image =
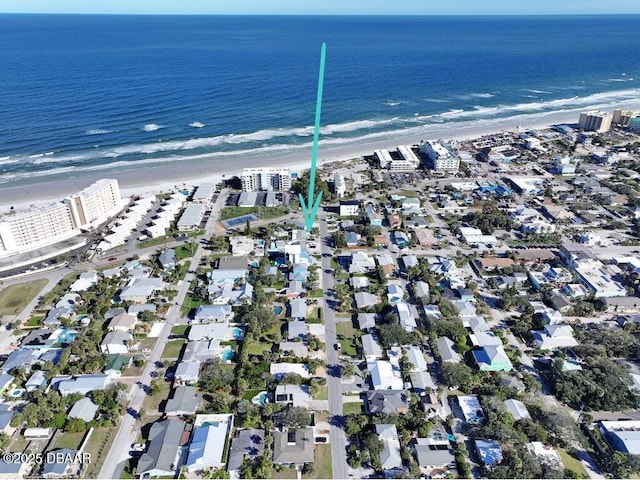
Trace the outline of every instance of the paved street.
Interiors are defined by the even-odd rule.
[[[333,478],[348,478],[348,466],[346,462],[346,437],[343,428],[343,409],[341,380],[339,368],[339,355],[334,346],[337,342],[335,308],[335,298],[328,292],[334,288],[333,274],[325,272],[332,272],[331,261],[333,250],[328,246],[327,242],[330,236],[327,230],[326,215],[319,213],[320,234],[322,242],[322,286],[324,290],[323,315],[325,326],[326,356],[328,389],[330,421],[331,426],[330,431]]]

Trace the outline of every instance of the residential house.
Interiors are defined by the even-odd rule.
[[[46,385],[47,384],[47,380],[45,372],[41,370],[35,370],[26,382],[25,385],[25,389],[29,392],[33,391],[37,389]]]
[[[279,381],[284,377],[289,374],[294,374],[298,375],[303,378],[309,378],[310,374],[309,373],[308,365],[301,363],[270,363],[270,374],[275,377],[276,380]]]
[[[94,390],[102,390],[107,388],[113,381],[113,380],[110,376],[102,374],[90,374],[86,375],[79,375],[72,378],[66,378],[57,382],[57,390],[64,396],[76,393],[85,395]]]
[[[69,411],[68,416],[70,418],[77,418],[82,420],[85,422],[89,422],[93,420],[98,410],[98,406],[92,402],[91,398],[85,397],[76,402]]]
[[[200,402],[200,396],[197,392],[195,387],[191,386],[183,385],[175,388],[172,394],[166,402],[164,411],[167,416],[194,415],[199,406]]]
[[[301,342],[292,341],[290,342],[280,342],[279,347],[279,351],[286,356],[290,355],[295,357],[304,358],[309,356],[309,348],[305,343]]]
[[[102,353],[111,354],[125,354],[129,352],[129,346],[131,345],[132,337],[129,333],[117,330],[106,334],[100,345],[100,349]]]
[[[601,421],[598,425],[599,430],[602,435],[614,449],[625,454],[640,455],[640,421],[634,420],[621,420],[617,421]]]
[[[509,399],[504,401],[505,406],[508,412],[512,415],[515,420],[526,419],[531,419],[531,416],[526,407],[521,401],[514,399]]]
[[[232,307],[228,305],[200,305],[196,310],[194,316],[194,323],[202,324],[207,323],[222,323],[230,321],[233,317]]]
[[[426,360],[420,347],[416,346],[405,346],[405,354],[410,365],[409,372],[424,372],[428,371],[428,366]]]
[[[377,296],[367,292],[357,292],[354,294],[357,309],[359,310],[371,308],[379,304]]]
[[[277,385],[275,392],[275,403],[287,406],[309,408],[310,396],[307,385],[290,385]]]
[[[405,470],[402,463],[402,459],[400,453],[400,443],[397,430],[395,424],[377,424],[375,427],[375,432],[377,436],[383,443],[382,451],[380,453],[380,461],[386,478],[392,477],[400,472]]]
[[[290,429],[286,431],[272,431],[273,443],[273,463],[277,465],[301,465],[314,462],[313,428],[300,428],[298,429]]]
[[[302,282],[298,280],[293,280],[295,281],[291,281],[286,289],[286,296],[289,300],[305,296],[306,294],[306,290],[304,287]]]
[[[195,426],[193,434],[188,450],[187,458],[185,464],[188,472],[195,472],[210,469],[215,470],[224,467],[226,461],[223,457],[230,429],[233,423],[233,414],[214,414],[212,415],[200,415],[196,417]]]
[[[394,231],[393,234],[394,243],[400,247],[401,248],[407,247],[409,246],[411,242],[409,237],[405,232],[399,231]]]
[[[177,364],[176,369],[174,374],[174,378],[179,384],[190,385],[195,383],[198,381],[201,362],[196,360],[197,361],[181,361]]]
[[[361,337],[362,348],[364,357],[367,362],[373,362],[382,358],[382,349],[379,343],[375,337],[371,334],[366,334]]]
[[[138,462],[137,473],[140,478],[146,478],[158,476],[175,476],[179,460],[181,439],[185,425],[183,421],[176,419],[166,419],[152,424],[149,434],[147,451],[139,458]]]
[[[421,405],[427,419],[438,417],[444,420],[447,416],[447,412],[440,400],[437,394],[433,393],[427,393],[419,397]]]
[[[387,287],[387,293],[388,303],[395,304],[404,301],[405,292],[401,285],[397,284],[388,284]]]
[[[438,349],[442,362],[453,363],[459,363],[461,359],[460,355],[455,351],[453,341],[446,337],[437,337],[437,343]]]
[[[349,264],[349,274],[360,274],[369,272],[375,269],[376,265],[374,259],[370,257],[366,252],[362,251],[355,251],[351,252],[351,256]]]
[[[162,279],[156,278],[151,278],[137,277],[131,279],[127,285],[122,290],[119,296],[122,301],[133,303],[147,303],[150,298],[152,297],[155,292],[164,288],[164,283]]]
[[[170,248],[163,251],[158,257],[158,262],[163,270],[166,272],[172,271],[175,267],[177,263],[175,249]]]
[[[414,372],[410,373],[410,379],[413,391],[419,395],[430,393],[436,390],[437,388],[429,372],[423,371],[419,372]]]
[[[467,423],[476,424],[481,423],[486,418],[479,401],[478,397],[475,395],[458,395],[456,398],[464,418]]]
[[[401,376],[399,371],[393,369],[392,364],[388,361],[378,360],[374,362],[368,362],[367,365],[371,378],[372,386],[374,390],[401,390],[404,386]]]
[[[289,307],[290,311],[289,313],[289,317],[295,320],[303,320],[307,318],[307,306],[305,298],[294,298],[289,301]]]
[[[289,340],[302,339],[306,339],[308,334],[308,328],[307,324],[303,321],[289,321],[287,324],[287,337]]]
[[[82,465],[77,460],[81,457],[78,451],[66,448],[61,448],[46,452],[43,456],[43,463],[41,475],[42,478],[53,478],[72,477],[78,474]]]
[[[359,328],[363,330],[370,330],[375,328],[376,315],[372,313],[358,313],[357,318]]]
[[[117,376],[115,377],[121,376],[122,371],[130,366],[133,360],[133,357],[125,355],[119,354],[110,354],[112,355],[107,355],[107,359],[104,371],[105,374],[112,377]]]
[[[412,284],[413,292],[414,296],[418,299],[422,299],[424,301],[429,301],[430,295],[429,284],[425,282],[421,281],[417,281]]]
[[[491,468],[502,462],[503,458],[502,450],[499,443],[494,440],[475,439],[474,442],[475,449],[483,465],[487,468]]]
[[[387,221],[389,225],[389,227],[393,229],[397,229],[402,227],[402,220],[400,216],[396,214],[391,214],[387,216]]]
[[[132,332],[137,324],[138,322],[137,316],[132,314],[126,313],[122,313],[117,315],[109,320],[108,325],[108,330],[111,331]]]
[[[264,449],[265,437],[264,430],[260,429],[238,429],[231,443],[227,467],[227,471],[232,479],[240,479],[240,471],[244,462],[254,463],[262,456]]]
[[[229,330],[229,325],[227,321],[220,323],[211,323],[192,325],[189,329],[188,338],[189,342],[207,340],[220,340],[225,339]]]
[[[546,325],[542,331],[533,331],[534,342],[537,349],[551,349],[571,347],[575,346],[579,343],[577,341],[573,336],[573,330],[571,326],[567,325]]]
[[[365,291],[369,288],[370,284],[369,278],[365,276],[352,276],[350,280],[351,285],[355,291],[362,290],[360,291]]]
[[[480,371],[512,371],[513,366],[502,345],[484,345],[481,350],[474,350],[472,353]]]
[[[395,309],[398,316],[400,325],[409,333],[413,331],[417,326],[416,318],[413,311],[412,306],[405,302],[400,302],[395,304]]]
[[[69,290],[71,292],[81,292],[89,290],[92,286],[96,285],[99,279],[98,275],[96,271],[88,271],[80,274],[78,279],[70,285]]]
[[[425,442],[429,439],[423,438],[417,438],[414,447],[415,458],[423,474],[431,477],[437,471],[441,471],[437,473],[443,473],[447,470],[451,470],[455,469],[455,458],[448,442],[446,447],[442,448],[438,448]]]

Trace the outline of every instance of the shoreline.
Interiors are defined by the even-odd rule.
[[[255,155],[245,157],[209,158],[205,155],[177,160],[173,165],[168,167],[166,162],[155,167],[137,168],[132,163],[132,168],[118,172],[107,170],[88,172],[64,178],[50,178],[44,181],[10,186],[3,186],[0,190],[0,215],[7,212],[12,206],[17,211],[36,205],[55,202],[77,191],[81,190],[100,178],[114,178],[118,180],[122,197],[156,193],[179,187],[191,188],[201,183],[218,183],[224,179],[240,174],[243,168],[267,166],[290,168],[292,172],[300,173],[310,167],[310,151],[287,153],[276,157]],[[321,166],[330,163],[360,158],[380,148],[393,148],[399,145],[416,144],[423,140],[441,139],[462,141],[507,131],[548,128],[555,124],[576,123],[577,117],[575,113],[551,112],[544,118],[537,118],[515,124],[513,117],[488,125],[457,128],[450,124],[443,124],[442,129],[420,135],[416,133],[336,147],[322,145],[322,137],[320,141],[317,165]]]

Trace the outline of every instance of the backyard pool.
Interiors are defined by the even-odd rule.
[[[24,393],[24,389],[15,389],[11,391],[9,395],[12,397],[16,398],[21,397]]]
[[[279,315],[283,311],[283,307],[281,306],[275,306],[273,310],[273,311],[275,315]]]
[[[242,328],[238,327],[233,327],[231,328],[232,338],[235,340],[242,340],[244,337],[244,331]]]
[[[269,402],[269,395],[267,391],[263,391],[254,396],[252,400],[251,400],[253,404],[264,406],[265,404]]]
[[[228,346],[222,351],[221,359],[224,361],[228,361],[232,360],[235,354],[232,348]]]

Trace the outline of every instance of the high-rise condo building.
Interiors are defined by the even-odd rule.
[[[592,131],[600,133],[608,132],[610,130],[612,122],[612,117],[609,112],[597,111],[586,112],[581,113],[579,119],[579,127],[586,131]]]
[[[420,151],[423,155],[426,155],[429,161],[429,167],[437,171],[454,173],[458,171],[460,163],[460,158],[454,154],[446,147],[442,143],[435,141],[429,141],[425,142],[421,142]]]
[[[271,190],[282,191],[288,191],[291,187],[291,174],[289,168],[283,168],[272,167],[268,168],[244,168],[241,175],[242,190],[246,192],[253,191],[267,191]]]

